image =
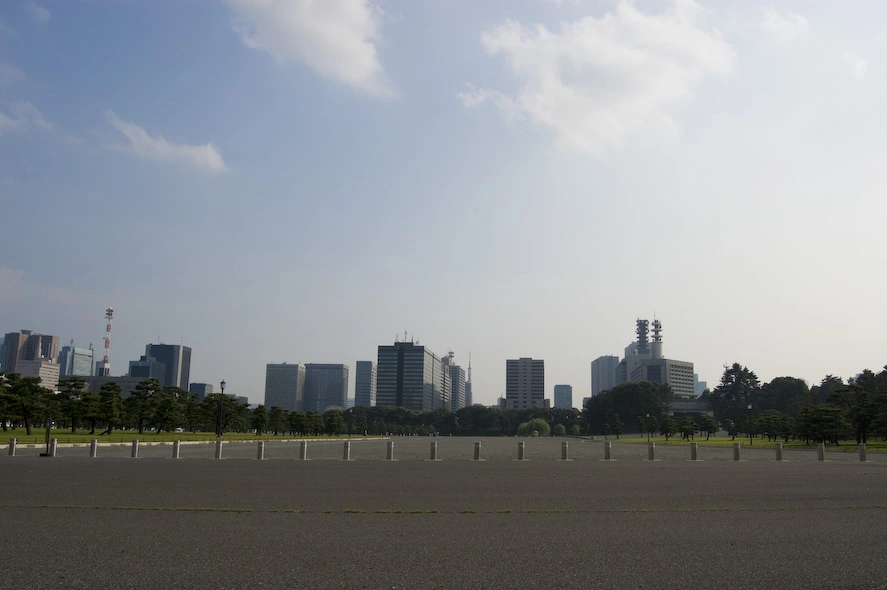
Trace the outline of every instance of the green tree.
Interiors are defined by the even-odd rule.
[[[617,413],[613,413],[610,418],[610,427],[611,433],[615,435],[618,441],[620,436],[623,432],[624,427],[622,421]]]
[[[659,431],[660,425],[656,417],[652,415],[646,420],[647,431],[652,435]]]
[[[251,422],[251,428],[255,430],[257,435],[261,436],[265,431],[268,421],[268,416],[264,405],[260,404],[252,411]]]
[[[573,424],[570,428],[570,434],[573,436],[579,436],[581,433],[581,428],[579,424]]]
[[[83,406],[80,401],[87,384],[80,376],[68,376],[60,379],[58,383],[58,388],[62,395],[61,402],[65,416],[70,419],[70,426],[72,434],[76,432],[78,417],[82,417]]]
[[[8,375],[0,371],[0,424],[5,433],[8,429],[7,422],[9,421],[11,409],[13,402],[11,391],[11,386],[13,381],[18,379],[19,375],[15,373]]]
[[[565,436],[566,434],[566,428],[564,425],[560,424],[556,424],[552,430],[553,437],[554,436]]]
[[[533,436],[535,434],[540,437],[548,437],[551,433],[551,427],[546,421],[540,418],[534,418],[519,425],[516,432],[520,436]]]
[[[737,425],[732,419],[727,418],[722,421],[723,428],[727,433],[727,434],[731,436],[731,440],[735,440],[735,438],[739,432],[739,429]]]
[[[660,434],[664,436],[666,441],[676,434],[678,429],[677,422],[671,416],[666,416],[662,421],[660,428]]]
[[[38,417],[47,410],[47,397],[51,392],[41,385],[41,377],[20,377],[12,382],[10,389],[13,410],[24,423],[27,435],[31,435],[31,422],[33,418]]]
[[[176,396],[176,392],[166,388],[162,388],[154,392],[150,401],[151,412],[150,413],[151,421],[157,433],[159,433],[164,430],[171,431],[180,424],[182,423],[181,407]]]
[[[697,426],[693,419],[688,415],[682,415],[677,421],[677,433],[680,434],[682,439],[692,440],[697,430]]]
[[[324,429],[328,435],[333,436],[333,435],[340,436],[344,427],[344,421],[342,411],[337,409],[331,409],[324,413],[323,417]]]
[[[282,408],[278,406],[273,406],[269,412],[269,427],[275,436],[285,431],[287,423],[287,418],[286,411]]]
[[[759,380],[754,372],[735,362],[732,366],[726,368],[719,384],[711,394],[710,400],[717,419],[731,418],[734,422],[749,412],[747,408],[750,403],[754,411],[761,410],[757,405],[760,388]]]
[[[162,387],[157,379],[151,379],[141,380],[131,392],[130,396],[124,401],[124,406],[129,415],[129,419],[137,426],[139,434],[143,434],[145,425],[151,417],[153,410],[152,399],[156,392],[162,391]]]
[[[599,432],[604,422],[610,422],[613,414],[621,416],[664,416],[668,411],[670,402],[674,397],[670,386],[648,381],[623,383],[607,391],[601,393],[589,399],[584,408],[581,415],[588,432]],[[642,424],[631,424],[627,426],[630,431],[641,431]]]
[[[697,419],[697,425],[700,433],[705,433],[707,441],[710,437],[718,431],[719,426],[716,420],[715,420],[706,414],[701,414]]]
[[[114,428],[119,426],[123,416],[124,409],[120,385],[115,382],[106,382],[101,385],[99,392],[99,407],[98,411],[99,419],[106,425],[106,429],[102,434],[111,434]]]
[[[85,390],[81,393],[77,402],[79,407],[78,413],[85,422],[89,424],[90,434],[95,435],[96,425],[100,417],[100,398],[97,392]]]

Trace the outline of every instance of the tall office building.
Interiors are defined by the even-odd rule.
[[[455,412],[466,406],[466,374],[464,369],[454,363],[454,354],[451,350],[443,360],[449,379],[448,396],[450,400],[450,411]]]
[[[690,362],[665,358],[663,353],[662,324],[658,319],[653,321],[652,344],[648,340],[648,321],[638,319],[636,331],[639,340],[626,348],[626,356],[617,366],[615,385],[625,382],[647,381],[670,385],[676,397],[688,399],[694,397],[694,364]]]
[[[376,364],[372,361],[356,361],[355,391],[355,399],[354,403],[355,407],[372,407],[376,405]]]
[[[554,385],[554,408],[559,409],[573,409],[572,392],[572,386],[570,385],[561,384],[561,385]]]
[[[59,340],[58,336],[36,334],[29,330],[22,330],[18,332],[7,333],[4,338],[3,347],[5,351],[5,357],[3,361],[3,371],[8,374],[21,372],[18,368],[19,361],[44,361],[54,363],[58,362]]]
[[[306,411],[312,411],[321,414],[328,410],[337,409],[344,411],[347,407],[347,399],[349,379],[349,369],[347,365],[341,364],[325,364],[307,363],[306,368],[302,409]]]
[[[94,373],[94,366],[95,360],[93,347],[81,348],[75,347],[72,339],[71,345],[62,347],[59,356],[60,377],[77,376],[92,376]]]
[[[604,391],[611,389],[616,384],[615,380],[617,368],[619,364],[619,358],[614,355],[601,356],[591,362],[591,395],[595,396]]]
[[[159,380],[164,387],[178,387],[188,392],[190,379],[191,348],[180,345],[154,344],[146,345],[145,357],[154,359],[165,366],[163,378]]]
[[[22,377],[39,377],[41,380],[40,385],[52,391],[56,391],[58,387],[60,368],[58,364],[48,360],[39,359],[35,360],[19,360],[16,367],[16,371]]]
[[[306,365],[298,364],[279,363],[281,364],[266,364],[265,395],[264,402],[265,408],[279,407],[290,412],[301,411],[304,392],[304,386],[306,375]]]
[[[403,342],[378,346],[376,406],[403,407],[424,412],[429,412],[444,407],[449,407],[446,393],[449,388],[449,374],[440,358],[426,347],[410,342]]]
[[[508,359],[506,363],[506,399],[507,409],[541,408],[545,407],[544,392],[544,361],[540,359],[524,358]]]
[[[189,394],[196,395],[200,402],[204,401],[207,395],[211,395],[213,392],[213,385],[205,383],[191,383],[189,386]]]
[[[156,379],[162,383],[166,376],[166,365],[158,361],[153,357],[141,356],[138,361],[130,361],[129,364],[128,376],[144,379]]]

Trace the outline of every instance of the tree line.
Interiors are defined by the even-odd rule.
[[[719,384],[714,390],[704,392],[698,400],[709,402],[715,418],[704,415],[671,415],[670,404],[674,396],[669,386],[648,382],[623,383],[590,399],[583,410],[584,429],[587,433],[619,436],[624,431],[661,434],[667,439],[674,436],[691,439],[698,433],[709,437],[721,429],[731,436],[765,437],[769,440],[803,440],[806,444],[822,442],[836,444],[849,439],[865,444],[872,435],[887,441],[887,367],[878,373],[867,370],[845,381],[829,374],[817,385],[809,387],[804,380],[791,377],[778,377],[762,385],[755,373],[738,362],[725,368]]]

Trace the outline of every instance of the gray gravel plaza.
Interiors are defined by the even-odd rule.
[[[687,446],[657,447],[656,462],[647,461],[647,445],[613,443],[613,461],[603,461],[602,441],[569,440],[569,461],[560,461],[562,439],[395,437],[395,461],[385,461],[388,440],[352,440],[350,462],[343,461],[343,441],[310,441],[308,461],[299,461],[299,443],[266,443],[264,461],[256,461],[256,443],[225,443],[222,460],[213,459],[215,445],[181,445],[181,459],[173,460],[170,445],[141,446],[138,459],[129,458],[130,446],[100,446],[98,459],[88,459],[88,447],[60,447],[56,458],[39,458],[39,449],[18,448],[17,457],[0,456],[0,515],[4,524],[2,588],[547,588],[880,588],[887,583],[887,456],[873,454],[862,464],[855,453],[830,452],[822,463],[814,451],[785,451],[783,462],[773,461],[774,451],[742,448],[742,462],[733,462],[732,449],[699,447],[699,461],[690,461]],[[518,440],[525,441],[527,461],[516,461]],[[439,461],[428,461],[431,441],[438,442]],[[472,461],[475,440],[482,441],[482,461]]]

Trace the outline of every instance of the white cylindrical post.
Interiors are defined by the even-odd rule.
[[[859,446],[859,461],[861,462],[865,462],[867,461],[866,454],[866,443],[861,443]]]
[[[8,450],[8,455],[11,456],[15,456],[17,443],[17,439],[15,438],[10,438]]]
[[[740,461],[741,459],[741,443],[737,442],[733,442],[733,457],[734,461]]]
[[[655,442],[652,442],[652,441],[648,443],[648,460],[650,461],[654,461],[655,459]]]
[[[438,444],[435,440],[435,442],[431,442],[430,447],[430,460],[433,461],[437,461],[438,459]]]
[[[180,457],[180,440],[174,440],[173,443],[172,458],[175,459],[179,459]]]
[[[57,445],[58,439],[56,438],[52,438],[50,442],[49,452],[49,456],[51,457],[55,457],[57,453]]]
[[[221,459],[222,457],[222,441],[223,440],[219,439],[216,441],[215,454],[215,459]]]
[[[90,443],[90,447],[89,456],[91,458],[96,458],[97,456],[97,446],[98,440],[96,439],[92,439]]]
[[[612,447],[612,443],[608,441],[607,440],[604,444],[604,460],[608,461],[612,460],[611,457]]]
[[[132,444],[131,457],[134,458],[138,458],[139,444],[139,443],[138,439],[133,439]]]
[[[386,451],[386,458],[389,462],[394,460],[394,441],[388,441]]]
[[[694,442],[690,442],[690,458],[693,462],[698,460],[698,443]]]
[[[265,441],[258,441],[257,446],[257,460],[261,460],[260,461],[264,459]]]
[[[782,461],[783,459],[782,453],[783,449],[783,443],[779,442],[777,442],[775,446],[775,452],[776,458],[775,456],[776,461]]]
[[[308,441],[301,441],[300,450],[300,459],[304,461],[309,459],[308,458]]]
[[[477,440],[474,444],[474,460],[476,461],[480,461],[481,459],[481,442]]]
[[[568,442],[566,441],[562,441],[561,450],[561,460],[566,461],[568,460]]]
[[[525,460],[525,442],[521,441],[518,444],[518,460],[522,461]]]
[[[818,456],[818,461],[825,461],[825,444],[821,442],[818,446],[817,452]]]
[[[343,447],[343,460],[346,461],[350,461],[351,449],[351,445],[350,441],[345,441]]]

